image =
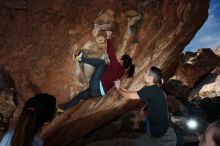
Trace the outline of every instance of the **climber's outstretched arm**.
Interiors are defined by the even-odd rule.
[[[120,84],[120,80],[118,80],[114,82],[116,88],[120,94],[124,97],[128,99],[140,99],[136,91],[130,91],[121,87]]]
[[[117,61],[116,52],[115,54],[115,49],[113,48],[111,36],[112,32],[110,31],[106,31],[107,39],[107,52],[109,56],[110,62],[114,62]]]

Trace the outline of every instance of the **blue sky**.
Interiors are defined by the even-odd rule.
[[[206,21],[199,31],[196,34],[192,41],[185,47],[184,51],[196,51],[201,48],[209,48],[214,49],[220,46],[220,0],[210,0],[209,13],[208,19]]]

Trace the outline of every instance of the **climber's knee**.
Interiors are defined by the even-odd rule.
[[[93,97],[97,97],[101,96],[101,95],[100,91],[91,91],[91,96]]]
[[[99,65],[103,66],[107,65],[106,64],[104,60],[100,60]]]

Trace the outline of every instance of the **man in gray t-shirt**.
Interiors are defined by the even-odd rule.
[[[141,90],[133,92],[125,89],[121,87],[120,82],[119,80],[115,81],[115,84],[116,88],[121,95],[126,98],[131,99],[139,99],[146,104],[147,104],[148,114],[147,121],[148,119],[148,128],[150,133],[147,133],[138,139],[136,141],[136,146],[145,146],[143,145],[152,146],[175,146],[176,144],[176,135],[172,127],[170,127],[170,121],[167,102],[165,93],[163,91],[160,87],[162,84],[162,74],[161,70],[153,66],[146,73],[144,77],[145,83],[146,81],[149,85],[142,88]]]

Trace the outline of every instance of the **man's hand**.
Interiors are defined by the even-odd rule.
[[[125,90],[122,86],[121,88],[120,80],[115,80],[117,81],[114,81],[115,86],[118,91],[121,95],[127,99],[140,99],[136,91],[130,91],[126,89]]]
[[[141,117],[146,118],[147,114],[147,111],[145,110],[146,108],[146,104],[143,108],[142,106],[140,113]]]
[[[115,80],[117,81],[114,81],[115,86],[117,90],[119,89],[121,85],[120,84],[120,80]]]

